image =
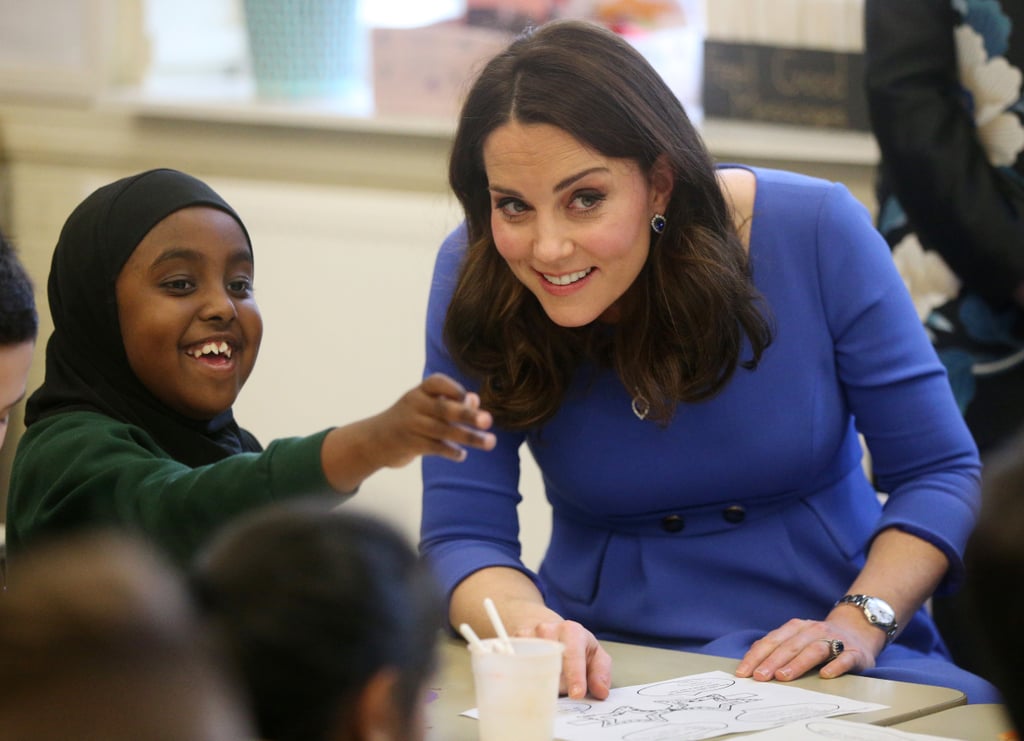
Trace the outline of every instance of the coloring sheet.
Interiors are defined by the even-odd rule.
[[[751,734],[743,739],[762,741],[945,741],[951,741],[947,737],[905,732],[894,729],[832,718],[799,721],[767,731]]]
[[[792,722],[883,709],[887,706],[802,689],[775,682],[766,683],[737,677],[723,671],[712,671],[649,684],[612,689],[606,700],[560,698],[555,723],[555,738],[565,741],[694,741],[728,734],[769,729]],[[463,714],[477,718],[475,708]]]

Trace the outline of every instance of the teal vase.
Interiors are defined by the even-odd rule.
[[[260,97],[278,98],[341,97],[353,88],[362,72],[363,55],[362,30],[360,26],[357,0],[244,0],[244,8],[252,69],[257,93]]]

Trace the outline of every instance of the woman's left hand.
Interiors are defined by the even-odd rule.
[[[833,678],[849,672],[859,672],[874,666],[876,657],[886,645],[884,632],[868,624],[862,616],[851,611],[835,611],[824,621],[793,619],[756,641],[744,656],[735,672],[738,677],[751,677],[758,681],[778,680],[783,681],[793,680],[820,666],[819,675],[824,678]],[[842,652],[832,659],[832,641],[842,641]]]

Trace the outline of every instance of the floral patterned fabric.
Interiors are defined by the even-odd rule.
[[[873,127],[882,153],[878,187],[879,205],[878,226],[892,247],[894,260],[947,371],[960,407],[982,452],[993,449],[1024,424],[1024,313],[1022,309],[1024,274],[1024,105],[1021,68],[1024,64],[1024,4],[1019,0],[879,0],[866,5],[867,92]]]

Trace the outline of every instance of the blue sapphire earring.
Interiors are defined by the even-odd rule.
[[[664,230],[667,224],[665,217],[661,214],[655,213],[650,220],[651,229],[657,234],[661,234]]]

